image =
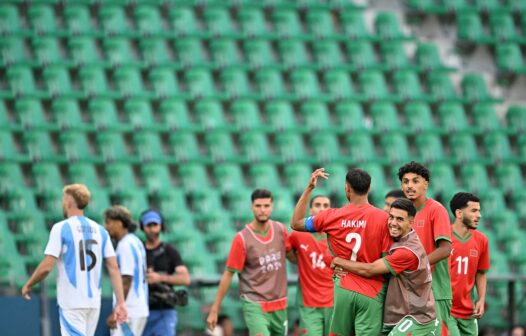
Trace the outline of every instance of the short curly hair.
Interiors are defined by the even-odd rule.
[[[417,162],[413,161],[412,161],[408,163],[399,168],[398,175],[399,180],[402,181],[404,175],[408,173],[413,173],[418,175],[422,177],[427,181],[429,182],[430,180],[430,172],[428,168],[427,168],[423,165]]]

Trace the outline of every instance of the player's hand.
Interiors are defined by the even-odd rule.
[[[106,322],[107,326],[111,329],[116,329],[117,327],[117,322],[115,318],[115,312],[112,312],[107,318]]]
[[[217,311],[213,310],[211,310],[207,318],[207,326],[210,331],[213,331],[215,328],[217,324],[218,315]]]
[[[339,257],[334,257],[331,262],[330,268],[334,271],[334,276],[339,279],[345,276],[348,273],[340,266],[338,266]]]
[[[147,273],[148,284],[153,284],[157,283],[162,282],[162,275],[149,269]]]
[[[476,302],[474,309],[473,317],[477,319],[480,319],[483,315],[485,311],[485,302],[480,300]]]
[[[32,286],[31,286],[26,283],[21,290],[22,297],[23,296],[26,300],[30,300],[31,299],[30,295],[29,295],[32,289]]]
[[[118,324],[121,324],[127,321],[128,317],[128,313],[126,308],[125,303],[119,303],[121,304],[117,304],[113,312],[113,317]]]
[[[319,176],[325,179],[328,179],[329,174],[325,172],[324,168],[318,168],[320,169],[316,169],[311,175],[309,182],[308,187],[313,189],[316,187]]]

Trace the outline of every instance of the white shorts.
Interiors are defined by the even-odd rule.
[[[148,316],[144,317],[129,317],[127,322],[123,325],[119,325],[117,329],[111,329],[111,336],[126,336],[130,335],[130,330],[133,336],[141,336],[146,325],[147,320]]]
[[[75,336],[80,335],[93,336],[95,333],[100,313],[100,309],[96,308],[72,309],[63,309],[59,307],[60,324],[62,336]]]

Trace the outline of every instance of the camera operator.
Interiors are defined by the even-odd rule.
[[[143,212],[140,217],[140,225],[146,236],[146,240],[145,244],[147,257],[147,263],[148,269],[147,276],[149,287],[149,302],[150,314],[143,335],[146,336],[176,336],[177,315],[174,306],[177,304],[184,305],[186,297],[185,292],[174,292],[172,285],[182,285],[186,286],[190,284],[190,277],[187,267],[184,265],[179,253],[174,247],[161,241],[159,237],[164,228],[164,224],[161,212],[151,209]]]

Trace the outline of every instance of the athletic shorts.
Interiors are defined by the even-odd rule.
[[[242,298],[241,298],[243,314],[250,336],[286,336],[288,329],[287,310],[285,309],[272,312],[264,312],[259,304],[255,302],[251,302]]]
[[[474,318],[464,319],[456,318],[452,316],[449,323],[448,328],[450,336],[478,336],[478,320]]]
[[[128,318],[128,321],[121,325],[120,325],[115,329],[111,329],[111,336],[127,336],[134,335],[132,336],[142,335],[148,318],[147,316],[143,317],[136,317]]]
[[[441,321],[440,322],[436,332],[437,335],[441,335],[442,331],[442,322],[448,329],[449,327],[451,318],[451,310],[452,300],[451,300],[445,299],[447,300],[435,300],[435,304],[436,310],[437,320]]]
[[[363,295],[340,287],[338,281],[335,281],[334,292],[334,305],[333,314],[331,318],[330,331],[330,336],[346,336],[350,335],[363,336],[376,336],[380,334],[381,330],[383,315],[383,304],[382,300],[368,297]]]
[[[299,308],[300,322],[300,335],[313,336],[325,336],[329,334],[329,330],[331,318],[333,312],[333,308],[316,308],[300,306]]]
[[[410,317],[404,317],[395,327],[389,326],[384,326],[382,332],[383,335],[394,336],[417,335],[415,336],[436,336],[440,335],[436,332],[439,323],[438,319],[425,324],[419,324],[414,318]]]
[[[96,308],[74,309],[63,309],[59,307],[59,313],[61,332],[61,336],[73,336],[80,335],[93,336],[95,333],[100,313],[100,309]]]

